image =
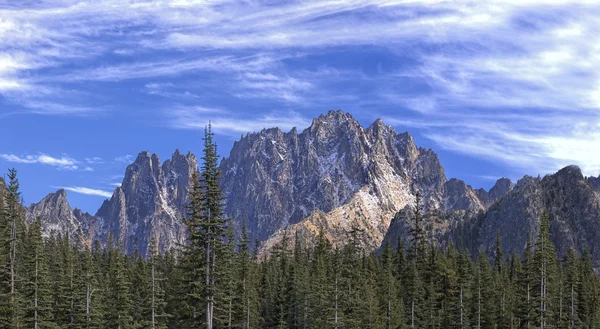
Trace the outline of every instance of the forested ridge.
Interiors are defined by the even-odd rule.
[[[117,236],[105,246],[94,243],[83,245],[59,234],[43,239],[39,222],[25,224],[16,171],[10,169],[0,203],[0,328],[9,328],[298,328],[600,328],[600,282],[594,270],[589,252],[585,251],[580,255],[572,250],[559,260],[551,242],[548,215],[540,216],[540,229],[535,239],[529,239],[523,253],[505,255],[498,237],[495,255],[491,260],[484,252],[474,259],[468,251],[460,246],[439,247],[428,231],[418,197],[412,219],[412,244],[395,248],[386,243],[380,253],[366,253],[359,248],[360,228],[348,232],[348,242],[343,248],[333,248],[321,230],[314,245],[304,245],[296,237],[285,236],[268,257],[258,257],[258,244],[251,240],[245,227],[236,235],[223,211],[223,198],[219,185],[218,155],[209,125],[205,132],[202,165],[190,188],[188,214],[185,220],[189,231],[189,242],[160,255],[154,242],[147,255],[123,253]]]

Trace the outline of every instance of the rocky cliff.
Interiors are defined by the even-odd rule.
[[[121,186],[115,189],[111,198],[105,201],[95,215],[95,219],[90,229],[90,238],[106,243],[111,235],[128,252],[138,251],[145,256],[153,235],[156,239],[160,250],[167,250],[185,241],[186,229],[182,219],[186,213],[187,191],[193,172],[198,170],[197,158],[192,154],[183,155],[177,150],[170,159],[161,164],[157,155],[146,152],[141,152],[133,163],[128,166]]]
[[[552,237],[560,254],[572,247],[580,251],[586,246],[591,249],[596,264],[600,266],[600,253],[596,253],[600,240],[600,177],[583,177],[579,168],[571,166],[543,178],[525,177],[514,184],[507,178],[499,179],[490,190],[475,189],[458,179],[448,179],[434,151],[417,147],[409,133],[399,133],[379,119],[366,128],[349,114],[341,111],[331,111],[313,120],[311,126],[300,132],[296,129],[286,132],[273,128],[245,135],[235,142],[229,156],[221,161],[222,188],[226,198],[225,211],[238,229],[245,220],[252,237],[264,241],[263,251],[267,252],[286,236],[292,241],[296,235],[310,244],[321,227],[333,245],[344,245],[351,230],[360,229],[360,243],[368,250],[377,249],[386,240],[395,245],[398,240],[409,243],[410,221],[415,195],[421,193],[429,230],[441,245],[451,240],[476,252],[482,247],[493,255],[496,234],[500,233],[507,254],[522,251],[529,232],[534,239],[539,228],[539,217],[546,208],[550,214]],[[40,216],[44,235],[60,232],[86,244],[96,240],[105,245],[111,238],[128,252],[146,253],[151,237],[155,236],[162,251],[185,241],[186,229],[182,221],[187,203],[187,191],[192,173],[199,169],[195,155],[176,152],[162,164],[156,155],[143,151],[127,168],[121,187],[116,188],[110,200],[106,200],[94,216],[70,207],[63,189],[26,208],[29,222]]]
[[[595,264],[600,266],[600,230],[600,191],[593,185],[594,179],[586,179],[582,174],[579,168],[575,166],[568,166],[554,174],[539,178],[526,176],[519,180],[512,190],[490,207],[488,211],[472,218],[460,232],[456,232],[454,238],[466,241],[472,250],[485,249],[489,254],[493,255],[496,235],[500,234],[506,255],[515,252],[520,252],[525,248],[527,234],[530,233],[534,244],[539,230],[539,219],[543,211],[547,210],[550,218],[551,238],[556,246],[558,254],[562,255],[572,247],[580,253],[586,247],[590,249]]]
[[[297,232],[307,240],[312,240],[321,226],[333,244],[343,244],[349,231],[353,227],[362,229],[364,236],[361,243],[370,250],[379,247],[393,217],[398,211],[414,202],[414,195],[419,191],[423,196],[426,209],[453,210],[479,210],[485,207],[470,186],[457,179],[448,181],[437,156],[433,151],[417,147],[409,133],[399,133],[379,119],[368,127],[363,127],[350,114],[339,111],[331,111],[326,114],[314,119],[311,126],[301,132],[294,129],[287,133],[275,128],[244,136],[234,145],[230,156],[220,163],[223,175],[222,186],[227,199],[226,211],[238,225],[246,219],[250,232],[263,241],[267,250],[285,235],[293,237]]]
[[[73,210],[67,200],[67,195],[65,189],[61,189],[56,192],[49,194],[37,203],[33,203],[27,208],[26,215],[26,222],[31,223],[39,218],[42,223],[42,235],[46,237],[55,234],[68,235],[72,241],[86,244],[89,242],[88,237],[89,232],[87,222],[82,211],[78,209]],[[79,214],[78,218],[75,214]],[[87,216],[92,217],[88,213]]]

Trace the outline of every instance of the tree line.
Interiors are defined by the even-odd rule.
[[[223,199],[219,185],[218,154],[209,125],[204,136],[203,163],[190,188],[188,213],[185,219],[189,232],[188,242],[161,255],[153,238],[147,255],[124,254],[118,242],[110,240],[105,247],[96,242],[88,247],[61,235],[42,237],[40,221],[25,223],[16,171],[10,169],[5,189],[0,198],[0,328],[114,328],[118,329],[157,328],[295,328],[374,328],[600,328],[600,283],[587,249],[580,254],[572,250],[559,260],[550,239],[548,214],[541,215],[539,231],[534,239],[529,238],[523,254],[504,255],[499,236],[493,258],[483,251],[475,258],[466,249],[450,245],[440,248],[428,234],[418,195],[412,219],[412,242],[406,246],[399,242],[395,249],[387,242],[378,253],[367,253],[359,247],[360,230],[354,229],[348,232],[348,244],[334,249],[321,230],[314,243],[305,245],[299,237],[285,236],[266,258],[258,254],[259,245],[251,240],[244,224],[237,236],[223,211]]]

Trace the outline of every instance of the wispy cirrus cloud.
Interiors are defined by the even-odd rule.
[[[79,161],[64,155],[58,158],[41,153],[36,155],[26,155],[22,156],[13,154],[0,154],[0,157],[6,161],[15,163],[30,164],[42,164],[52,166],[62,170],[79,170]]]
[[[133,162],[134,158],[133,155],[127,154],[125,155],[123,155],[115,157],[113,160],[116,162],[124,163],[129,164],[132,162]]]
[[[107,191],[85,187],[77,186],[50,186],[53,188],[57,188],[62,189],[76,193],[87,195],[98,196],[109,198],[112,196],[112,193]]]
[[[289,130],[295,127],[300,129],[310,125],[310,120],[297,113],[292,111],[284,112],[276,112],[258,117],[251,117],[247,118],[236,116],[231,112],[225,110],[199,107],[195,106],[189,107],[179,106],[173,109],[168,109],[164,110],[163,115],[168,118],[170,127],[181,129],[204,129],[210,122],[215,131],[221,134],[242,133],[255,132],[267,128],[277,127],[285,130]]]
[[[85,86],[93,91],[95,86],[141,80],[137,92],[204,105],[175,108],[169,118],[169,126],[186,129],[202,127],[210,119],[225,132],[246,132],[278,125],[285,129],[309,124],[303,111],[313,108],[343,108],[368,117],[382,115],[418,130],[445,149],[495,161],[500,160],[512,167],[527,167],[542,171],[555,170],[562,164],[577,163],[589,174],[600,171],[600,160],[590,151],[600,146],[595,130],[600,120],[596,114],[600,108],[600,59],[597,55],[600,42],[600,6],[597,1],[537,0],[533,1],[497,0],[478,2],[425,0],[409,1],[353,1],[285,2],[274,5],[268,2],[192,1],[85,1],[68,0],[51,3],[16,3],[0,11],[0,93],[28,113],[70,116],[95,113],[103,109],[86,103],[83,95],[59,96],[62,92],[40,92],[51,87],[65,92]],[[254,115],[231,116],[205,110],[222,108],[231,113],[238,104],[254,106]],[[182,78],[186,83],[166,84],[175,78]],[[277,108],[287,109],[282,113],[270,114]]]

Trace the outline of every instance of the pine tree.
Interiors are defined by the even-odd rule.
[[[579,263],[574,249],[571,248],[565,257],[563,270],[564,276],[564,283],[565,299],[564,304],[565,316],[561,317],[561,326],[565,328],[576,328],[580,326],[579,315],[578,317],[579,302],[577,293],[580,281]]]
[[[534,326],[535,317],[534,312],[533,289],[533,273],[535,268],[533,261],[533,253],[530,235],[527,233],[526,245],[523,257],[522,267],[517,268],[517,293],[516,300],[518,312],[517,315],[521,327],[529,329]]]
[[[540,218],[540,226],[534,254],[534,264],[533,281],[534,293],[536,304],[535,308],[536,322],[537,326],[542,329],[552,326],[553,311],[552,298],[554,291],[556,275],[555,261],[556,255],[554,246],[550,240],[550,227],[548,214],[545,211]]]
[[[168,315],[165,310],[166,305],[163,286],[164,280],[162,270],[159,263],[160,257],[156,240],[153,235],[151,242],[149,256],[150,275],[151,295],[151,301],[150,305],[151,309],[150,324],[150,329],[166,329],[167,325]]]
[[[469,256],[468,251],[464,250],[459,255],[457,263],[457,268],[459,296],[459,308],[458,312],[459,316],[459,328],[463,329],[471,327],[469,308],[468,306],[472,297],[471,291],[469,285],[472,279],[472,265]]]
[[[226,241],[220,245],[220,249],[216,252],[221,260],[215,274],[218,288],[215,297],[217,310],[215,320],[218,328],[225,328],[229,329],[233,328],[234,320],[234,302],[238,297],[236,287],[237,285],[235,271],[236,262],[235,255],[235,250],[236,246],[234,237],[233,226],[229,224],[226,236]]]
[[[333,299],[330,297],[334,296],[332,289],[331,278],[329,269],[331,269],[331,261],[330,257],[331,253],[331,246],[325,237],[324,230],[321,226],[318,236],[316,244],[314,248],[311,270],[312,271],[310,293],[311,295],[309,304],[311,317],[310,322],[310,328],[322,328],[331,327],[333,320]]]
[[[10,220],[7,210],[7,200],[8,191],[6,190],[4,180],[0,177],[0,327],[5,328],[11,327],[13,310],[11,302],[11,287],[10,264],[10,257],[9,257],[11,245],[10,230],[11,229]]]
[[[131,284],[127,275],[126,260],[124,255],[122,255],[120,248],[111,247],[108,252],[107,277],[107,286],[104,303],[106,306],[107,312],[103,315],[105,316],[104,327],[108,328],[125,329],[131,329],[133,318],[131,312],[132,306],[131,302],[130,289]]]
[[[235,327],[245,329],[258,328],[259,319],[257,281],[257,271],[256,264],[250,253],[250,242],[247,229],[246,222],[244,221],[240,240],[239,240],[237,256],[237,267],[239,275],[236,281],[238,286],[236,291],[240,291],[235,302],[234,313],[234,317]]]
[[[192,172],[191,185],[188,191],[189,203],[187,207],[187,212],[188,218],[184,220],[188,228],[188,244],[180,246],[181,250],[181,256],[176,268],[174,269],[171,278],[175,282],[171,285],[175,291],[171,295],[178,294],[182,297],[181,301],[177,300],[172,300],[169,304],[177,307],[170,310],[175,316],[171,322],[180,327],[192,328],[202,328],[201,317],[207,318],[204,313],[208,307],[202,308],[201,305],[209,302],[206,296],[206,280],[210,281],[206,277],[210,262],[206,260],[207,237],[204,231],[203,222],[205,219],[202,214],[203,210],[202,192],[202,185],[199,176],[197,172]]]
[[[8,308],[8,322],[11,327],[19,327],[21,322],[21,310],[22,308],[17,290],[18,280],[18,257],[21,251],[18,250],[20,246],[19,242],[23,239],[22,233],[24,232],[24,222],[20,197],[19,185],[19,181],[17,177],[17,171],[14,169],[9,169],[8,177],[9,179],[9,184],[7,187],[6,199],[7,209],[6,215],[8,219],[9,242],[8,251],[8,278],[10,298]]]
[[[41,328],[49,328],[55,326],[51,321],[52,317],[50,304],[52,300],[51,294],[49,288],[49,282],[47,265],[45,259],[44,244],[40,229],[40,224],[39,219],[30,225],[29,231],[27,237],[25,267],[26,273],[23,287],[24,307],[24,325],[28,327],[36,329]]]
[[[403,316],[404,311],[398,292],[398,284],[394,274],[395,265],[394,260],[395,256],[392,248],[388,240],[384,245],[383,251],[381,255],[381,260],[382,266],[380,275],[381,277],[379,289],[380,303],[382,306],[383,310],[382,314],[385,319],[385,329],[399,328],[404,321]]]

